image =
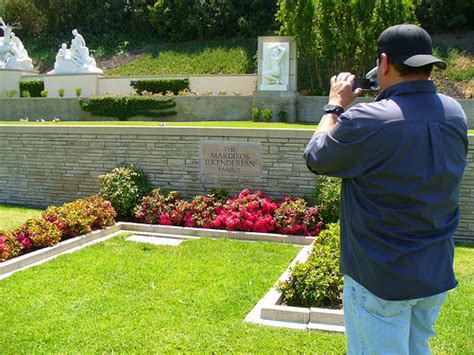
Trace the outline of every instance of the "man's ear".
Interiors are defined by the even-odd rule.
[[[382,72],[385,76],[387,74],[389,70],[389,66],[388,57],[385,52],[380,55],[380,63],[379,63],[381,66]]]

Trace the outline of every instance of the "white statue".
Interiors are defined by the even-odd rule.
[[[22,42],[12,31],[12,27],[6,24],[0,16],[0,27],[4,33],[4,37],[0,37],[0,69],[6,69],[29,70],[27,71],[33,70],[33,66],[31,58],[29,58],[28,54]]]
[[[62,44],[56,56],[56,60],[54,65],[54,69],[47,74],[59,74],[82,73],[94,73],[103,74],[102,70],[96,67],[96,61],[89,54],[89,50],[86,46],[83,36],[75,28],[71,33],[75,36],[71,41],[70,49],[68,49],[66,43]]]
[[[270,59],[271,67],[268,69],[263,71],[263,77],[266,81],[267,84],[274,85],[281,85],[282,73],[282,68],[281,64],[284,57],[287,51],[287,49],[279,45],[274,45],[276,46],[270,47]]]

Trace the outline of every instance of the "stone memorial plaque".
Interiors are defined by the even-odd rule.
[[[229,142],[203,141],[200,145],[201,174],[206,175],[235,176],[261,176],[261,144],[257,143],[237,143]]]

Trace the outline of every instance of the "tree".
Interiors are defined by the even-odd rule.
[[[279,33],[283,35],[295,36],[298,45],[299,61],[299,87],[307,90],[312,94],[324,95],[328,93],[330,76],[342,71],[350,71],[358,76],[362,76],[375,65],[376,55],[376,41],[380,33],[388,26],[405,22],[416,22],[414,1],[409,0],[280,0],[276,18],[281,25]]]

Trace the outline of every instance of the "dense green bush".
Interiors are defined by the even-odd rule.
[[[138,96],[105,96],[91,97],[88,99],[84,99],[78,100],[81,108],[92,113],[93,116],[116,117],[121,121],[134,116],[159,117],[171,116],[176,114],[176,111],[172,110],[164,111],[177,105],[176,104],[173,98],[167,98],[147,96]]]
[[[469,29],[474,29],[474,1],[456,0],[421,0],[416,9],[416,16],[422,27],[431,33],[438,33],[443,32],[468,28]]]
[[[166,79],[149,79],[137,80],[131,81],[131,86],[135,89],[138,94],[142,94],[143,92],[156,93],[164,93],[171,92],[176,95],[183,90],[189,89],[189,78],[168,78]]]
[[[41,92],[44,91],[44,81],[42,80],[20,80],[20,83],[19,81],[21,96],[23,97],[27,97],[24,93],[25,91],[30,93],[30,97],[41,97]]]
[[[342,303],[343,277],[339,272],[340,248],[340,228],[338,224],[333,224],[327,229],[321,232],[313,245],[312,250],[307,260],[303,263],[298,263],[290,269],[290,274],[289,279],[283,282],[279,282],[278,289],[282,291],[283,295],[283,299],[288,305],[295,306],[333,308],[340,308]]]
[[[308,93],[323,95],[327,94],[329,90],[330,76],[342,71],[350,71],[361,77],[376,64],[376,41],[379,35],[386,27],[403,22],[415,22],[415,5],[413,0],[355,0],[351,1],[335,0],[280,0],[277,19],[281,25],[279,34],[295,36],[298,44],[299,65],[298,69],[300,90],[305,88]]]
[[[274,27],[274,16],[277,6],[275,0],[255,0],[251,1],[231,0],[158,0],[150,10],[150,21],[153,27],[161,36],[174,41],[185,41],[185,40],[243,36],[244,37],[253,37],[267,33]]]
[[[341,182],[340,178],[321,175],[318,179],[317,183],[313,191],[313,195],[315,202],[319,209],[320,218],[327,224],[334,223],[339,221],[340,197]]]
[[[104,175],[99,176],[100,184],[100,190],[99,195],[112,203],[112,205],[119,216],[127,218],[133,216],[135,206],[139,204],[142,199],[150,190],[150,185],[146,173],[142,170],[132,165],[127,166],[120,166],[115,168],[110,172]]]
[[[15,28],[14,31],[23,41],[40,36],[46,32],[46,20],[43,14],[33,0],[4,0],[4,20],[10,24],[19,24],[22,28]]]
[[[148,21],[148,6],[153,5],[155,1],[151,0],[109,0],[105,2],[94,0],[85,0],[81,1],[71,0],[5,0],[5,20],[12,23],[17,22],[22,26],[18,31],[25,39],[42,36],[58,36],[70,38],[72,29],[77,28],[84,35],[91,37],[99,37],[109,33],[145,32],[151,28]]]

